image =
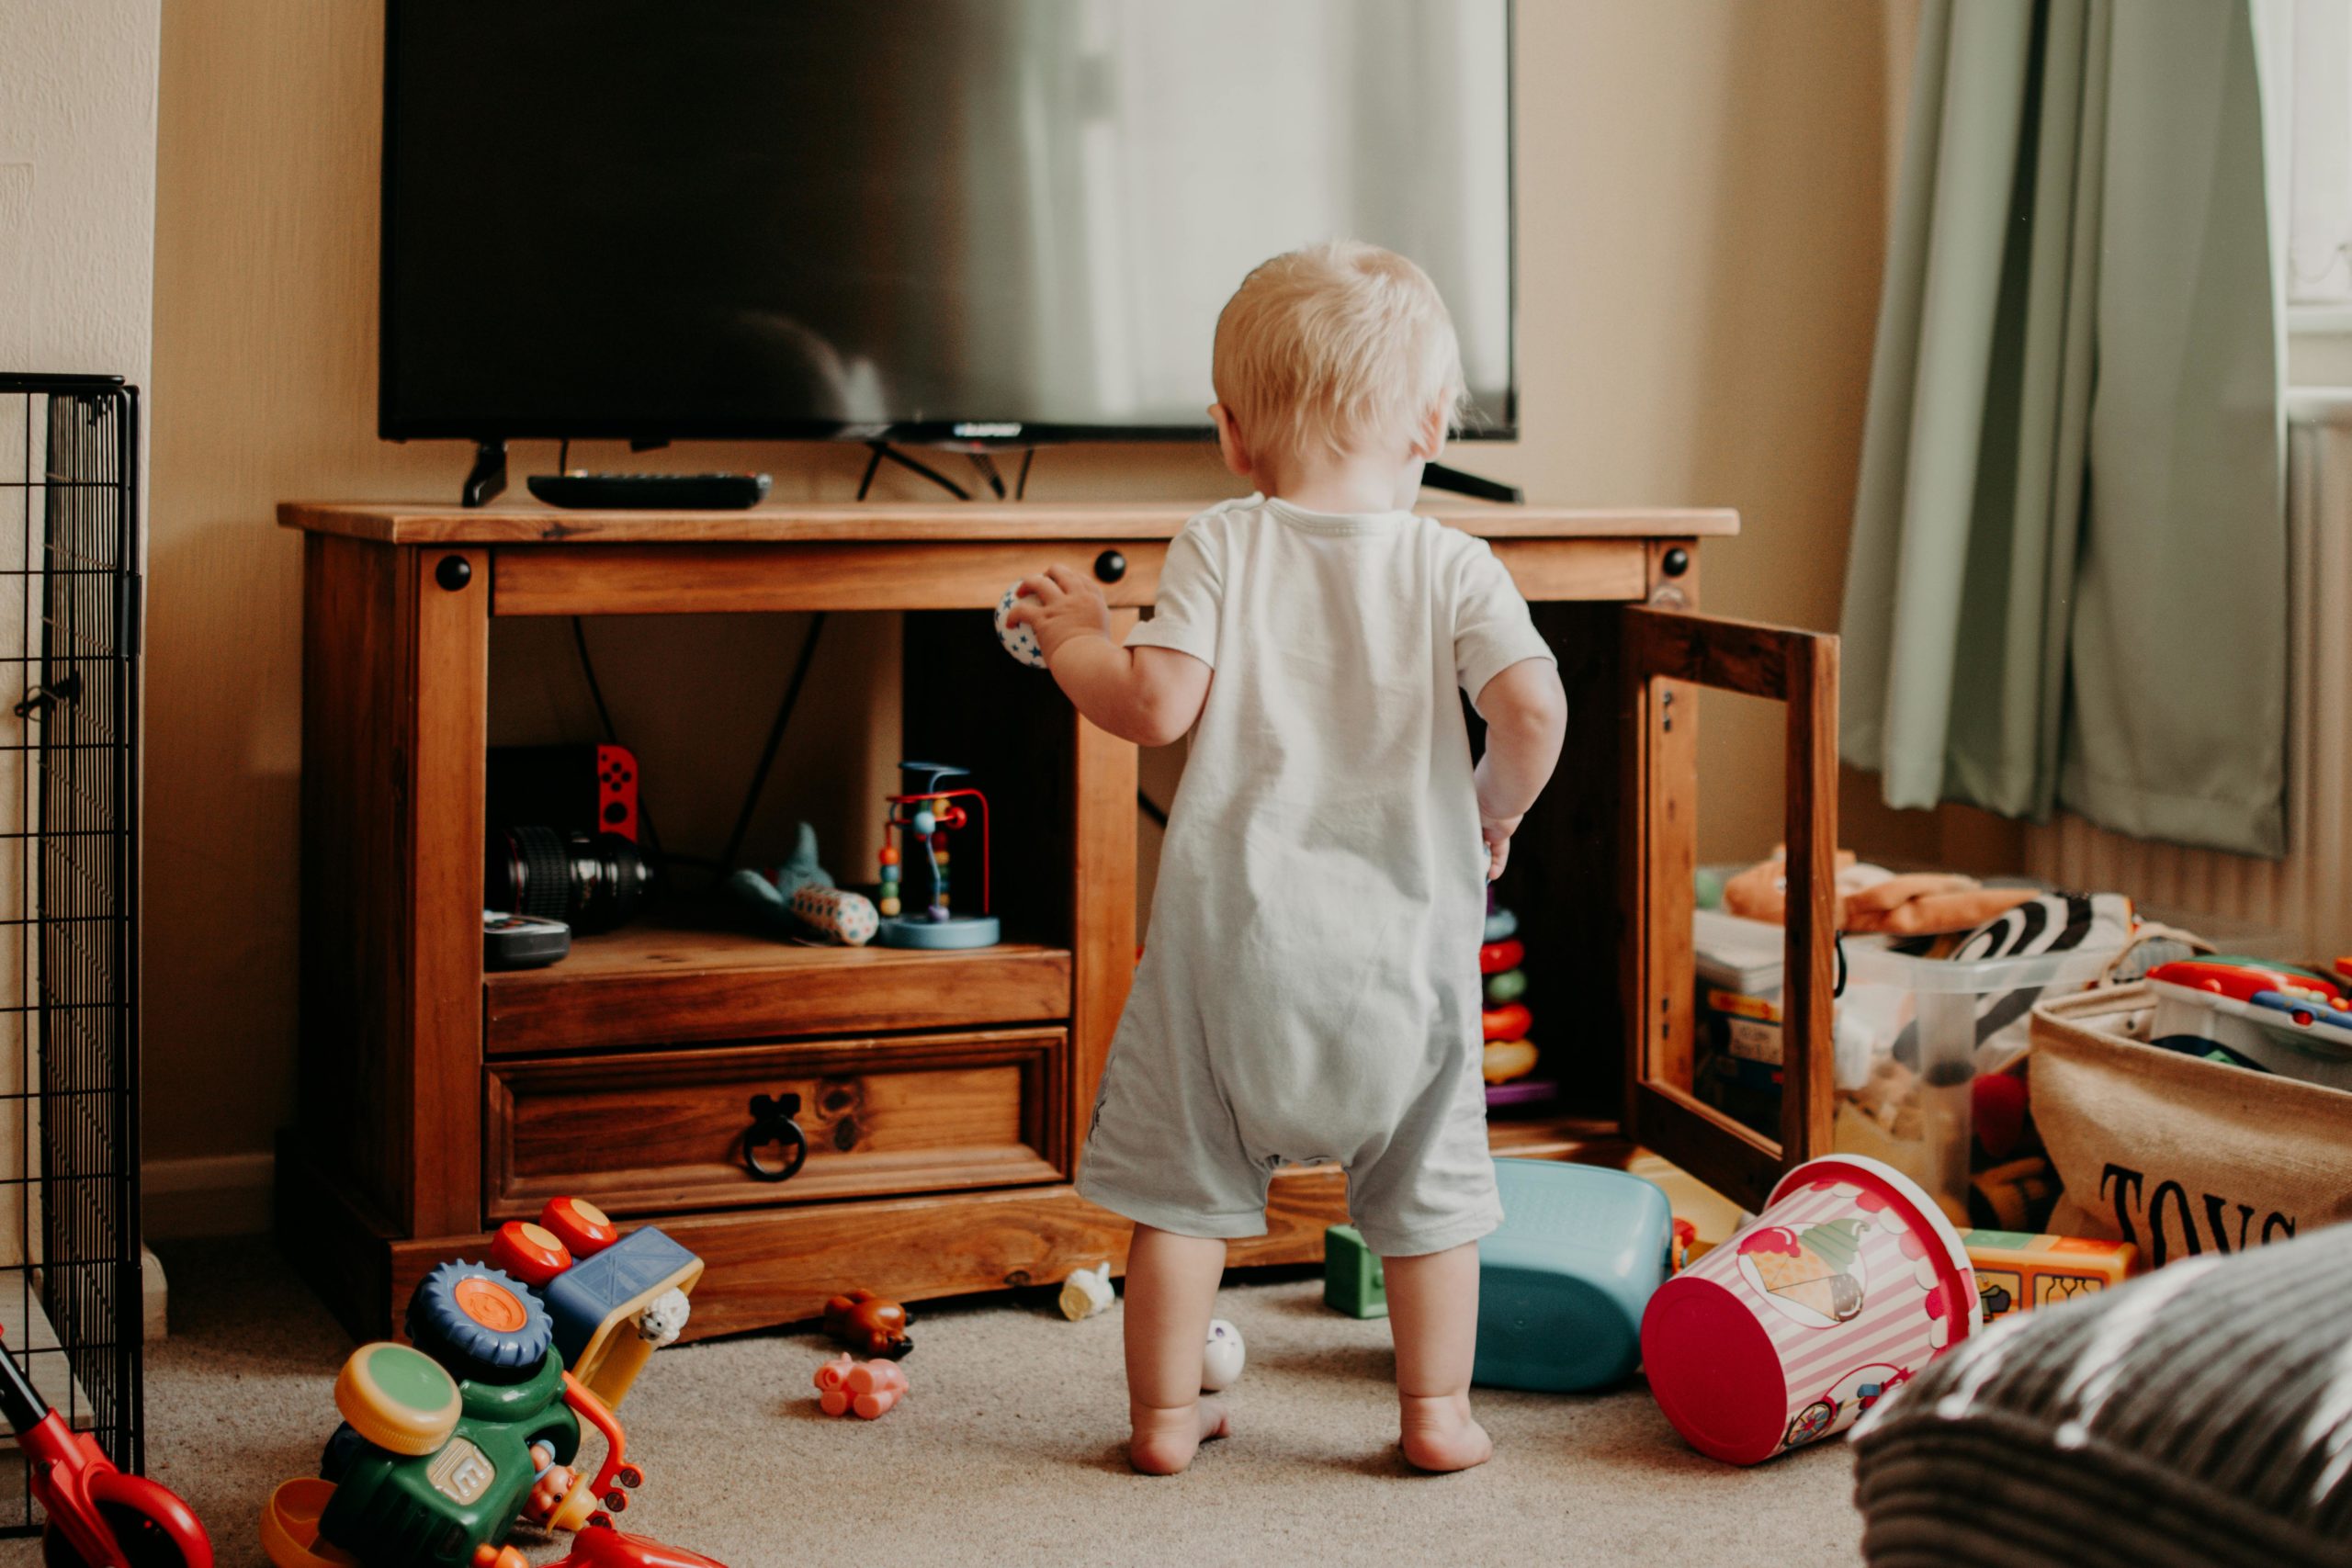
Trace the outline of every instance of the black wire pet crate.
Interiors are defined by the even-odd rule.
[[[0,952],[0,1344],[50,1404],[127,1472],[143,1469],[137,1007],[137,667],[141,618],[138,391],[117,377],[0,374],[0,472],[11,472],[19,522],[14,543],[0,547],[0,642],[13,643],[15,729],[0,747],[0,927],[11,939]],[[40,1527],[23,1454],[11,1443],[0,1465],[0,1534],[27,1534]]]

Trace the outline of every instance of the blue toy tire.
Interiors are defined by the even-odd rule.
[[[458,1261],[439,1265],[419,1284],[409,1303],[405,1323],[410,1340],[462,1381],[506,1383],[523,1381],[537,1372],[553,1348],[553,1325],[537,1296],[505,1273],[488,1265]],[[504,1291],[521,1306],[520,1321],[508,1327],[484,1322],[462,1304],[471,1280],[474,1293],[488,1286]]]

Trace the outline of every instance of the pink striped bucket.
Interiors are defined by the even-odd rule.
[[[1697,1450],[1731,1463],[1750,1464],[1839,1431],[1981,1324],[1977,1291],[1961,1238],[1928,1195],[1894,1168],[1867,1157],[1838,1155],[1810,1161],[1788,1172],[1773,1189],[1758,1219],[1657,1290],[1646,1307],[1640,1337],[1651,1390],[1671,1424]]]

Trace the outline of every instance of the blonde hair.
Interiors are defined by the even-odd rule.
[[[1430,409],[1443,403],[1451,423],[1465,398],[1458,343],[1446,306],[1428,276],[1409,259],[1380,247],[1355,241],[1333,241],[1275,256],[1251,270],[1220,313],[1212,353],[1216,393],[1256,449],[1279,445],[1295,453],[1318,443],[1342,456],[1409,437]]]

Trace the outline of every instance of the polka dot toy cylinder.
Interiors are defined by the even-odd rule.
[[[1018,584],[1005,592],[994,612],[994,626],[998,636],[1006,651],[1022,663],[1038,669],[1046,669],[1047,661],[1032,628],[1025,625],[1015,626],[1008,626],[1008,618],[1018,601]]]
[[[843,945],[858,946],[867,944],[878,931],[879,917],[874,903],[858,893],[810,884],[795,892],[788,906],[793,915],[803,924]]]
[[[1654,1394],[1670,1423],[1697,1450],[1730,1463],[1751,1464],[1840,1431],[1982,1324],[1975,1283],[1962,1240],[1930,1198],[1892,1167],[1857,1156],[1833,1156],[1799,1165],[1774,1187],[1758,1221],[1662,1285],[1649,1300],[1641,1328],[1643,1361]]]

